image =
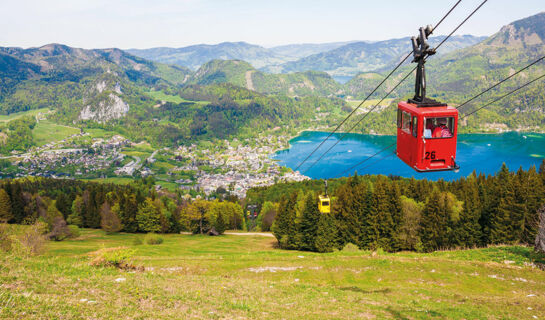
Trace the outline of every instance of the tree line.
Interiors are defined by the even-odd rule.
[[[271,221],[270,216],[275,215],[271,228],[281,248],[325,252],[341,249],[350,242],[363,249],[394,251],[407,250],[426,252],[441,249],[482,247],[493,244],[535,244],[539,223],[539,209],[545,205],[545,160],[537,171],[534,166],[527,171],[520,169],[513,173],[504,165],[496,175],[472,174],[452,182],[409,179],[383,176],[352,176],[332,190],[332,213],[322,215],[318,210],[318,189],[308,190],[317,183],[300,183],[301,188],[290,191],[277,204],[276,212],[271,213],[271,202],[267,196],[274,197],[283,186],[275,186],[276,192],[264,189],[254,191],[253,197],[270,203],[261,208],[264,221]],[[293,185],[288,185],[285,189],[293,189]]]
[[[56,230],[61,234],[69,232],[69,225],[90,228],[101,228],[108,232],[133,232],[179,233],[181,231],[190,231],[196,233],[206,233],[213,229],[220,235],[227,229],[238,229],[242,230],[246,228],[242,207],[237,201],[202,200],[188,201],[179,194],[156,190],[153,178],[141,179],[127,185],[106,184],[73,180],[64,180],[44,178],[26,178],[0,180],[0,222],[23,224],[33,224],[38,221],[47,223],[49,231]]]

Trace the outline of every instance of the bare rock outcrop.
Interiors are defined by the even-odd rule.
[[[129,110],[129,105],[125,102],[118,96],[111,92],[107,97],[107,98],[100,101],[93,105],[88,105],[84,107],[80,113],[79,118],[81,120],[91,120],[103,123],[107,121],[124,117]]]

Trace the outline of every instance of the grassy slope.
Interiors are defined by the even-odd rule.
[[[51,110],[47,108],[39,108],[41,109],[37,109],[21,112],[12,113],[8,115],[0,115],[0,123],[4,122],[8,122],[24,116],[35,116],[40,113],[45,114],[47,113]]]
[[[50,142],[62,140],[72,135],[80,132],[79,129],[62,125],[56,124],[48,120],[44,120],[39,122],[33,130],[33,135],[36,145],[41,146],[46,144]]]
[[[117,234],[107,236],[101,231],[85,230],[79,240],[51,242],[45,255],[22,260],[9,257],[0,259],[0,318],[108,318],[123,319],[168,318],[172,319],[189,318],[209,319],[230,318],[288,319],[369,318],[499,318],[530,319],[534,316],[541,318],[545,315],[545,272],[525,266],[530,249],[517,247],[506,247],[427,254],[406,253],[373,255],[368,252],[342,252],[323,254],[273,249],[274,239],[256,236],[235,236],[207,237],[183,235],[164,235],[165,242],[157,246],[139,245],[134,264],[146,266],[145,272],[127,272],[109,268],[94,268],[89,266],[87,253],[103,247],[132,246],[133,239],[142,235]],[[248,269],[261,267],[294,267],[296,270],[255,273]],[[513,264],[504,264],[503,260],[514,260]],[[124,282],[115,282],[116,278],[126,278]]]

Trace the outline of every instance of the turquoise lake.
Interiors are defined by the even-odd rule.
[[[461,166],[459,172],[443,172],[417,173],[396,157],[393,153],[395,146],[388,150],[367,161],[360,166],[341,176],[353,175],[356,169],[359,175],[368,174],[376,174],[393,175],[406,177],[425,178],[432,180],[440,179],[453,180],[468,175],[475,170],[478,173],[492,174],[497,172],[504,161],[512,172],[521,167],[526,170],[534,164],[537,169],[545,157],[545,134],[508,132],[500,134],[466,134],[458,136],[457,154],[456,161]],[[396,136],[384,136],[353,134],[349,134],[315,165],[311,166],[319,156],[338,140],[342,134],[334,134],[313,156],[299,168],[300,172],[312,178],[332,178],[337,176],[368,157],[372,155],[396,141]],[[279,160],[280,164],[294,169],[330,133],[308,131],[291,140],[289,149],[279,151],[271,158]]]

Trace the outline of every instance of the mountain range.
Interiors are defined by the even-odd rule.
[[[388,67],[403,56],[409,45],[408,39],[397,39],[372,43],[366,42],[339,43],[298,47],[287,46],[267,49],[243,43],[222,43],[220,53],[214,52],[214,46],[205,47],[206,59],[230,52],[245,56],[246,48],[250,48],[255,59],[271,59],[272,63],[277,63],[293,50],[312,52],[319,50],[329,50],[296,60],[275,65],[279,68],[299,70],[316,68],[310,71],[275,74],[258,69],[249,61],[213,59],[206,62],[195,50],[198,46],[193,46],[194,61],[191,68],[152,61],[115,48],[86,50],[58,44],[50,44],[36,48],[0,47],[0,113],[9,113],[44,107],[55,109],[57,120],[67,122],[93,122],[106,123],[135,113],[144,119],[151,108],[162,102],[157,92],[176,96],[188,86],[199,92],[199,86],[223,96],[228,92],[240,94],[236,89],[212,88],[226,84],[243,88],[246,96],[252,91],[262,94],[295,97],[363,97],[382,80]],[[460,36],[446,42],[437,55],[432,57],[427,64],[429,95],[453,103],[458,103],[510,74],[545,53],[545,12],[506,25],[497,33],[481,41],[478,37]],[[488,112],[481,113],[482,120],[488,123],[499,121],[513,128],[545,125],[543,111],[545,91],[542,85],[504,100]],[[496,90],[491,91],[490,96],[498,95],[545,70],[542,62]],[[376,97],[380,97],[396,83],[413,66],[405,66],[377,91]],[[372,72],[361,72],[343,86],[332,79],[330,73],[349,74],[357,69],[372,69]],[[394,93],[393,98],[411,95],[414,78],[409,77]],[[508,104],[520,105],[517,117],[502,112],[500,108]],[[156,48],[156,53],[171,52],[169,48]],[[430,43],[435,44],[442,37],[435,37]],[[217,97],[208,101],[222,100]]]
[[[243,42],[227,42],[214,45],[197,45],[179,48],[128,49],[127,52],[143,58],[162,63],[174,64],[196,70],[205,63],[211,60],[242,60],[248,62],[254,67],[268,73],[283,73],[313,71],[323,71],[335,76],[353,76],[360,72],[375,70],[389,66],[397,61],[400,55],[411,50],[410,38],[403,38],[376,42],[360,41],[341,42],[318,44],[296,44],[267,48]],[[464,36],[453,36],[444,46],[441,52],[446,53],[478,43],[487,37]],[[445,36],[432,37],[429,43],[433,45],[440,42]]]

